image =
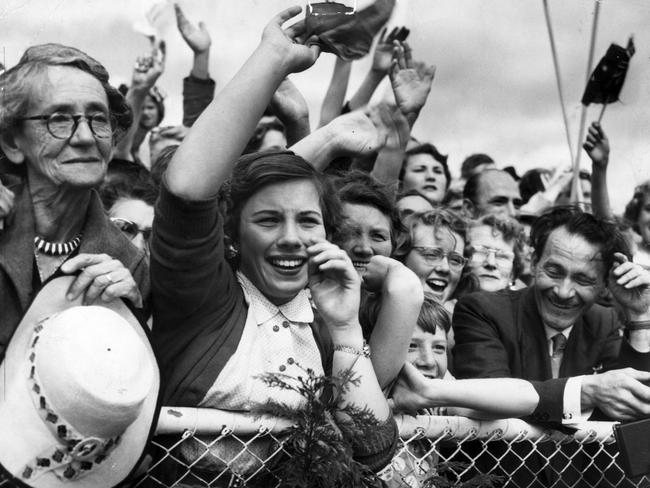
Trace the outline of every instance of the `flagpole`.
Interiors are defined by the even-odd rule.
[[[550,43],[557,87],[560,101],[566,136],[569,150],[569,161],[573,161],[573,148],[570,135],[569,124],[565,102],[562,87],[559,63],[557,53],[555,41],[551,23],[549,10],[547,0],[543,0],[543,5]]]
[[[586,121],[587,106],[583,104],[581,112],[579,134],[573,168],[573,179],[571,195],[571,200],[577,202],[582,202],[582,197],[579,183],[580,159],[582,148],[582,143],[584,136]],[[596,39],[598,20],[601,0],[595,0],[595,6],[592,27],[589,51],[587,67],[586,82],[588,82],[592,71],[593,61]]]

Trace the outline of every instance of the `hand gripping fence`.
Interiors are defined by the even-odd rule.
[[[588,422],[580,425],[580,430],[565,433],[526,423],[521,419],[477,420],[461,417],[397,415],[396,419],[400,430],[401,441],[393,461],[379,474],[389,487],[415,487],[438,486],[432,477],[443,477],[448,486],[460,486],[481,473],[492,475],[493,485],[522,488],[555,487],[650,487],[650,478],[628,479],[621,468],[612,429],[615,422]],[[145,473],[132,485],[140,487],[162,487],[281,486],[281,481],[270,474],[270,468],[281,459],[288,463],[283,446],[283,433],[290,425],[283,420],[210,409],[163,407],[154,439],[150,447],[150,461]],[[263,448],[255,447],[261,441]]]

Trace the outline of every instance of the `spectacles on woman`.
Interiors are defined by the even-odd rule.
[[[56,112],[48,115],[38,115],[22,118],[19,120],[44,120],[49,133],[55,138],[60,139],[69,139],[75,132],[81,119],[85,120],[94,136],[101,139],[109,138],[113,136],[115,123],[112,117],[101,112],[85,115],[75,115]]]
[[[468,260],[457,252],[446,252],[441,248],[421,246],[415,246],[411,248],[419,254],[428,265],[434,265],[440,262],[446,257],[450,268],[457,270],[462,269]]]
[[[514,253],[485,246],[477,245],[468,247],[468,253],[471,257],[472,261],[477,262],[484,262],[491,255],[493,255],[496,263],[503,266],[512,265],[514,258]]]
[[[138,236],[138,234],[142,234],[143,238],[148,241],[151,235],[152,229],[148,228],[144,229],[139,227],[136,223],[125,219],[115,217],[110,219],[128,238],[132,240]]]

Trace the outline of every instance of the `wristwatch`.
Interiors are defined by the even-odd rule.
[[[347,353],[365,357],[370,359],[370,347],[364,339],[363,344],[361,349],[350,346],[344,345],[334,345],[334,351],[339,351]]]

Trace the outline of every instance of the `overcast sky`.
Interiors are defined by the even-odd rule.
[[[413,131],[416,138],[434,143],[443,153],[448,153],[452,174],[458,174],[461,161],[472,152],[489,153],[500,166],[514,165],[520,174],[532,167],[571,164],[559,102],[542,0],[399,0],[391,24],[404,24],[411,29],[410,41],[416,58],[438,66],[431,95]],[[44,42],[59,42],[83,49],[106,65],[115,82],[128,81],[135,58],[146,51],[149,42],[134,30],[134,24],[142,19],[153,0],[0,0],[0,55],[8,66],[14,64],[27,46]],[[594,62],[601,58],[612,41],[625,46],[629,34],[635,35],[636,50],[619,103],[609,106],[602,123],[611,141],[610,192],[615,210],[622,211],[636,184],[650,177],[650,11],[650,0],[602,0]],[[191,21],[204,20],[212,35],[211,74],[220,87],[227,82],[258,42],[262,28],[275,13],[298,2],[290,0],[183,0],[179,1]],[[580,102],[585,83],[588,51],[595,0],[549,0],[573,145],[577,144]],[[182,78],[191,70],[191,54],[176,30],[171,4],[164,6],[155,23],[168,45],[167,67],[159,83],[167,94],[165,124],[180,123]],[[324,53],[313,68],[292,78],[310,104],[312,122],[316,120],[335,58]],[[354,91],[369,68],[368,58],[355,63],[349,89]],[[589,107],[589,121],[596,119],[601,106]],[[388,86],[379,88],[378,97],[387,96]],[[583,167],[589,168],[589,159],[582,157]]]

